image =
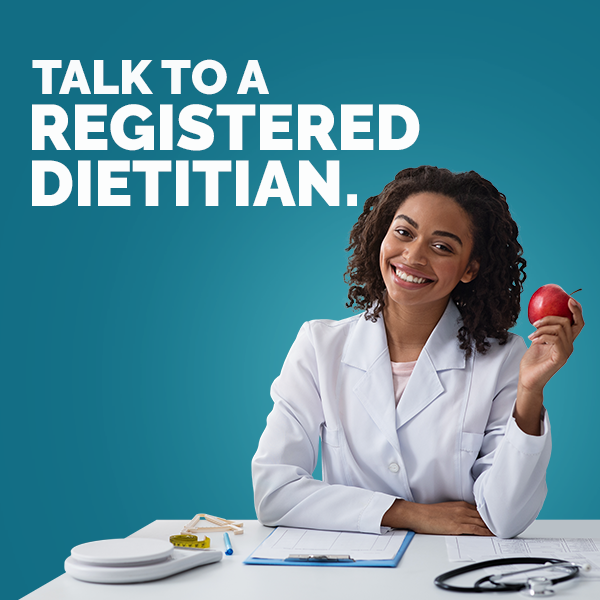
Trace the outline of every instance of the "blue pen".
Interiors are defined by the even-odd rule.
[[[225,554],[228,555],[232,555],[233,551],[228,533],[224,533],[223,536],[225,548]]]

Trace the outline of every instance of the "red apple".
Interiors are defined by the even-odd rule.
[[[555,284],[547,284],[538,289],[532,296],[528,306],[528,316],[529,320],[532,324],[542,318],[549,315],[569,318],[573,324],[573,316],[568,306],[568,302],[571,296],[564,291],[561,287]]]

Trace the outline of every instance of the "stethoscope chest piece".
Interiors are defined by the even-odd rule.
[[[532,577],[527,580],[527,588],[521,591],[521,595],[528,597],[534,597],[551,596],[556,592],[552,588],[553,582],[545,577]]]

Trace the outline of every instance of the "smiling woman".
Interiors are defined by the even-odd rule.
[[[574,318],[546,317],[537,324],[540,334],[528,349],[521,338],[508,332],[519,314],[525,262],[504,194],[474,172],[456,174],[432,167],[402,170],[380,195],[368,199],[350,237],[348,276],[349,304],[366,312],[339,322],[316,320],[303,326],[271,390],[275,403],[252,464],[257,515],[264,524],[379,533],[383,527],[409,528],[421,533],[514,536],[523,531],[538,515],[546,495],[545,477],[551,448],[549,419],[543,406],[543,387],[570,355],[583,323],[580,304],[571,299],[569,306]],[[312,479],[321,440],[323,481]]]
[[[380,268],[387,292],[385,309],[389,332],[388,338],[396,329],[391,322],[416,313],[422,318],[427,314],[435,325],[444,310],[452,292],[459,282],[470,283],[476,276],[479,269],[479,261],[471,256],[473,247],[469,215],[451,199],[442,195],[425,192],[409,196],[399,208],[381,245],[380,256]],[[390,353],[393,361],[401,361],[401,357],[393,351],[399,344],[390,346]],[[417,357],[421,348],[416,348]]]
[[[439,250],[443,254],[441,246],[467,254],[462,245],[470,243],[469,261],[478,269],[475,277],[468,281],[458,280],[450,295],[459,308],[463,322],[458,336],[463,350],[469,355],[474,340],[477,352],[485,352],[491,337],[506,343],[509,329],[514,326],[520,311],[520,296],[525,278],[526,261],[522,257],[522,248],[517,239],[519,229],[511,216],[505,197],[489,182],[474,172],[454,174],[447,170],[428,167],[402,170],[385,188],[382,193],[367,200],[363,212],[351,233],[349,250],[353,251],[346,274],[350,285],[348,305],[367,310],[370,318],[377,318],[385,305],[386,286],[379,265],[381,244],[394,223],[405,222],[417,233],[419,221],[412,218],[413,223],[394,217],[404,214],[411,218],[405,202],[413,195],[426,196],[432,202],[426,218],[437,216],[437,210],[444,208],[444,217],[452,219],[452,225],[466,231],[462,237],[448,227],[448,232],[460,237],[461,243],[451,236],[441,236]],[[437,203],[433,203],[433,195],[443,197]],[[424,203],[417,202],[422,211],[426,211]],[[405,208],[397,214],[401,206]]]

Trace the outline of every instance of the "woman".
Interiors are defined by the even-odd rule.
[[[474,172],[457,174],[431,167],[403,170],[379,195],[368,199],[350,235],[349,284],[349,304],[366,312],[338,322],[321,320],[304,323],[271,390],[275,404],[253,461],[255,504],[259,520],[264,524],[379,533],[384,527],[408,528],[420,533],[516,536],[536,519],[546,496],[545,476],[551,450],[550,425],[543,404],[543,387],[572,354],[573,342],[583,326],[581,306],[572,299],[568,301],[574,320],[549,315],[536,323],[529,350],[521,338],[508,332],[518,317],[525,263],[504,195]],[[312,479],[321,438],[323,481]]]

